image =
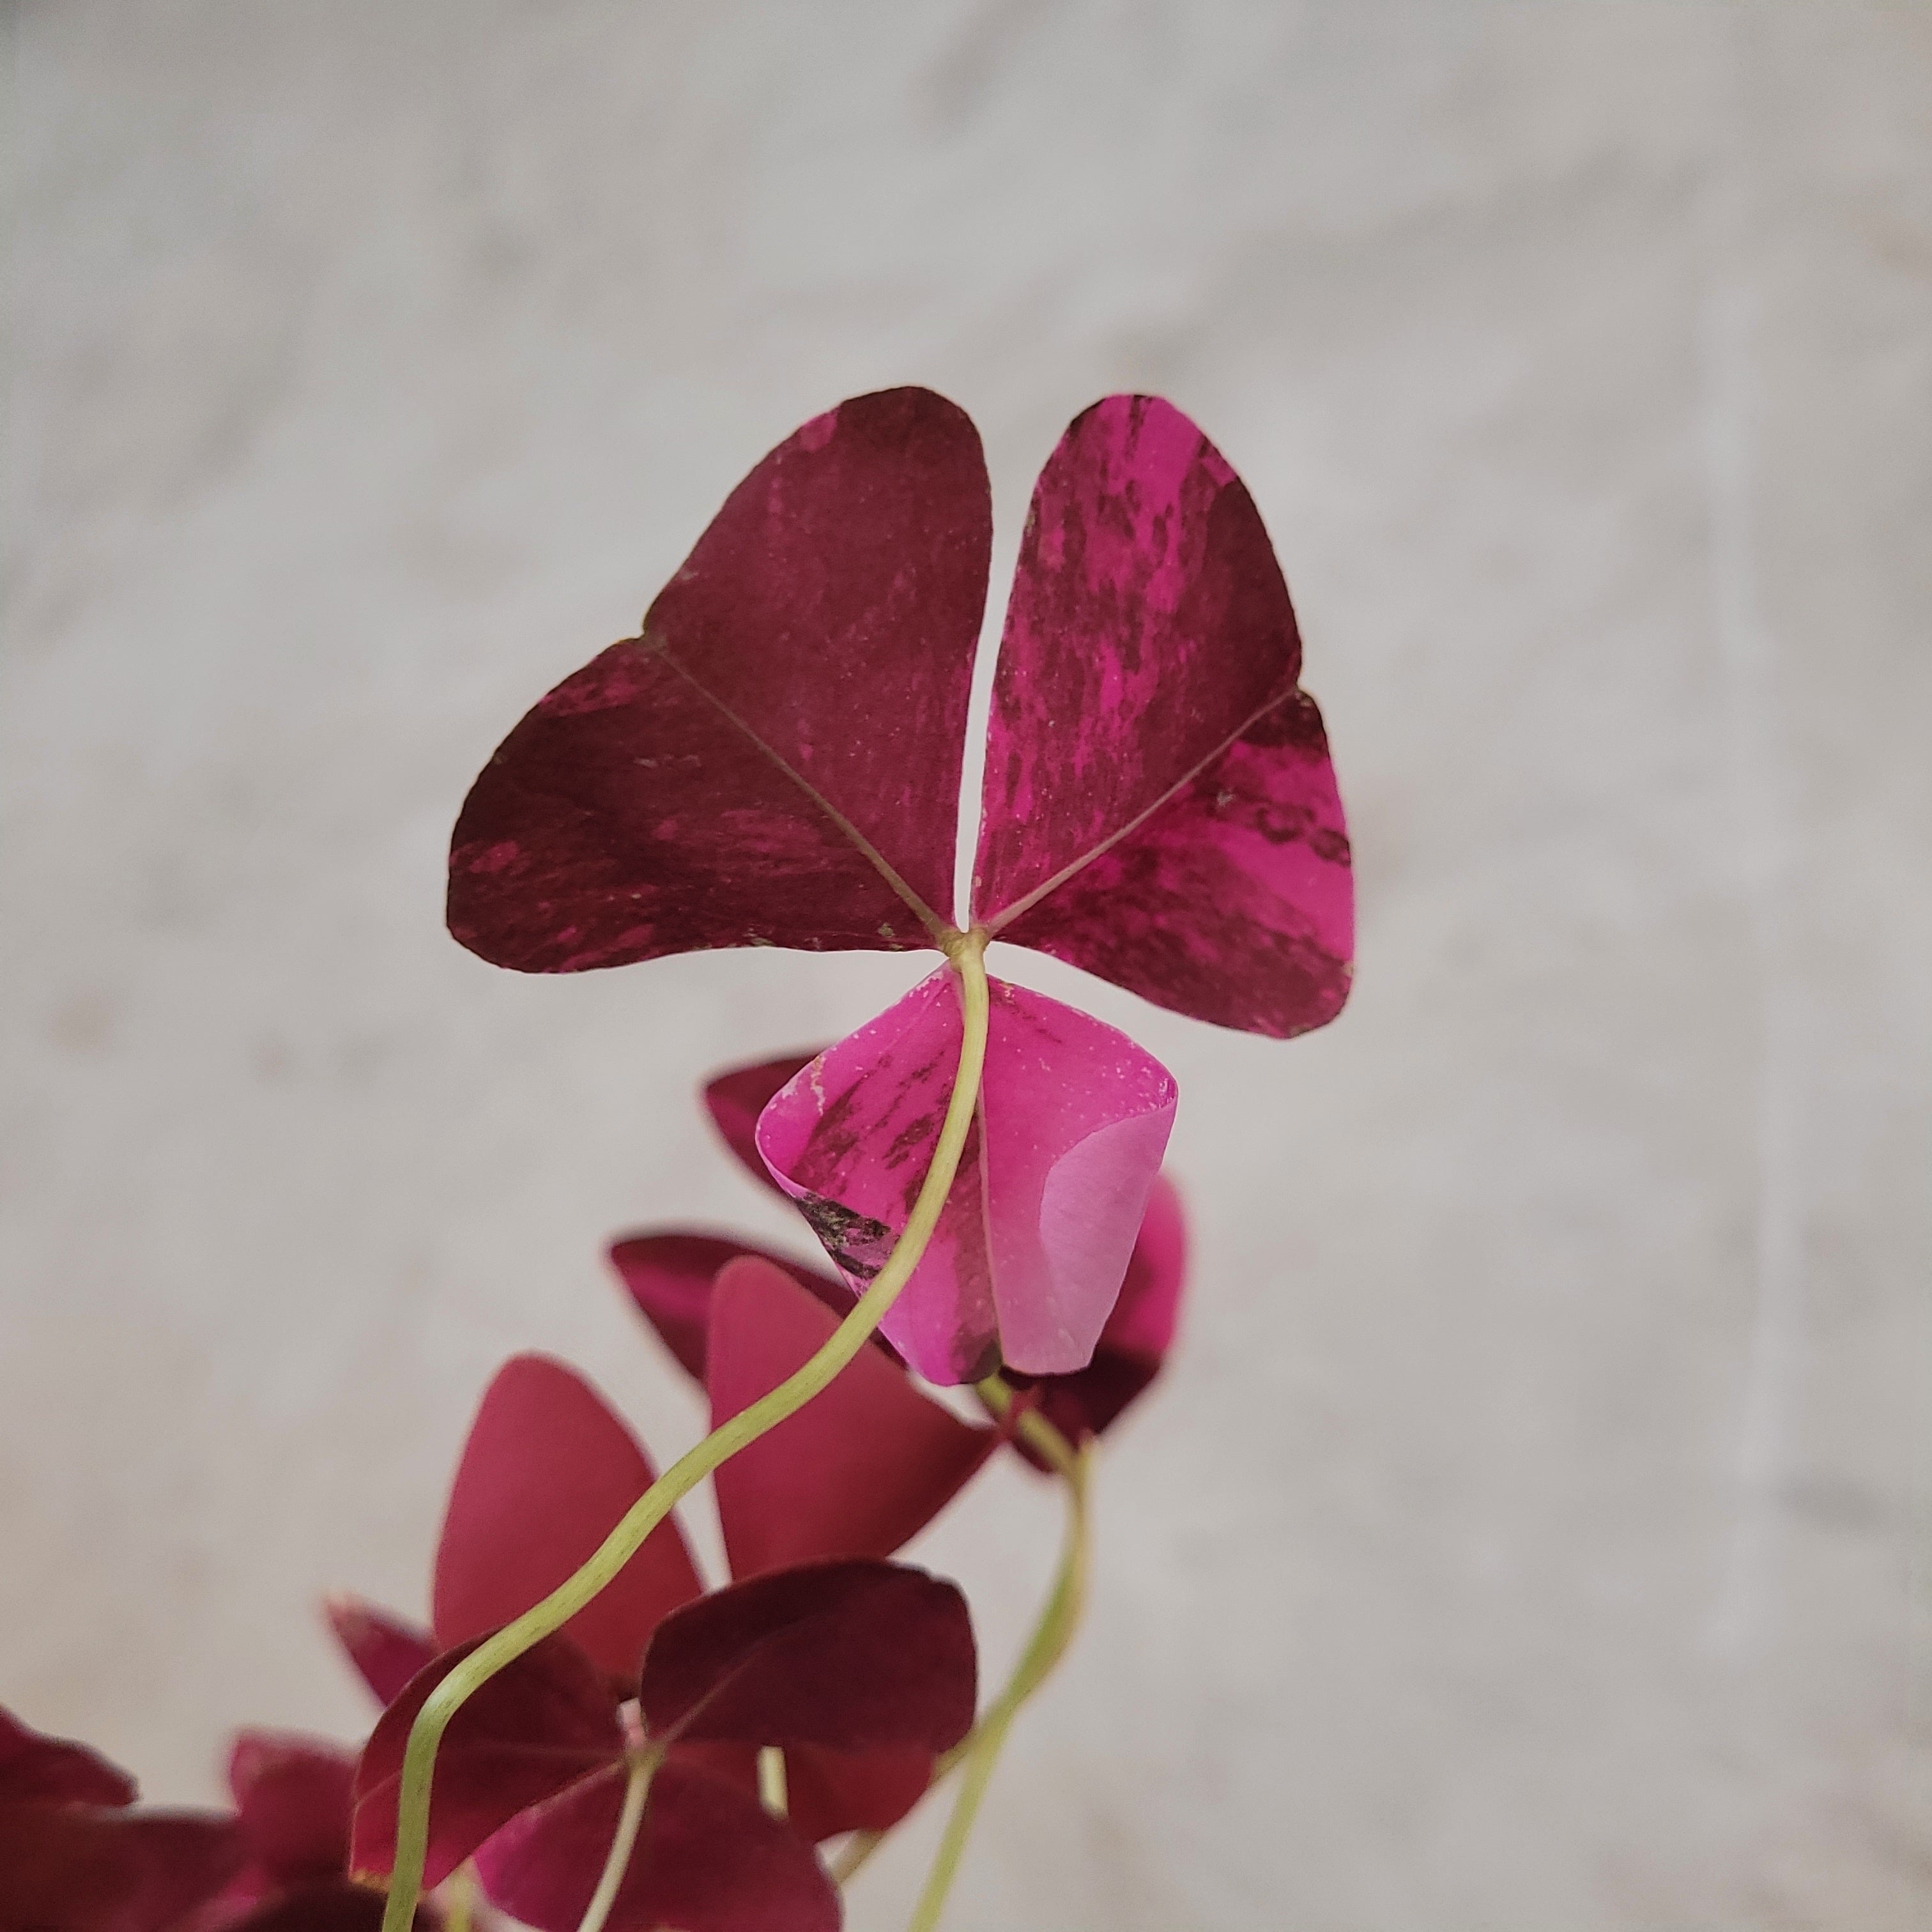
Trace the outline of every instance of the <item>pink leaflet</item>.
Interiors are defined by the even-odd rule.
[[[488,1680],[458,1710],[443,1737],[433,1791],[425,1885],[438,1884],[511,1817],[622,1757],[625,1741],[610,1687],[568,1639],[554,1636],[543,1640]],[[430,1692],[475,1646],[469,1645],[440,1656],[383,1714],[363,1752],[356,1775],[350,1875],[362,1880],[386,1880],[393,1864],[398,1787],[408,1731]]]
[[[354,1754],[328,1742],[296,1733],[246,1730],[237,1734],[230,1755],[229,1781],[250,1863],[278,1885],[341,1876],[346,1868],[356,1759]]]
[[[637,1845],[607,1926],[607,1932],[655,1932],[674,1925],[684,1932],[837,1932],[841,1916],[838,1897],[808,1845],[784,1822],[766,1815],[754,1796],[673,1758],[656,1772]],[[625,1779],[615,1767],[512,1820],[478,1851],[477,1868],[491,1901],[538,1932],[575,1932],[589,1904],[616,1828]]]
[[[941,1384],[980,1379],[1004,1361],[1028,1374],[1064,1373],[1085,1367],[1118,1294],[1174,1118],[1176,1088],[1166,1070],[1122,1034],[1045,996],[994,980],[979,1114],[932,1243],[882,1328],[919,1373]],[[962,1024],[956,979],[946,968],[807,1066],[772,1100],[759,1123],[758,1146],[776,1179],[800,1204],[836,1263],[860,1288],[884,1264],[922,1182],[955,1077]]]
[[[983,1462],[998,1440],[994,1431],[970,1427],[921,1394],[883,1351],[866,1348],[820,1396],[722,1466],[713,1480],[728,1554],[736,1577],[830,1556],[886,1556],[924,1527]],[[711,1300],[707,1376],[714,1428],[769,1392],[818,1351],[836,1326],[836,1317],[769,1262],[748,1256],[733,1262],[720,1274]]]
[[[740,1257],[755,1257],[782,1270],[838,1316],[850,1311],[854,1297],[844,1281],[776,1253],[732,1239],[682,1228],[640,1232],[613,1244],[609,1256],[634,1304],[686,1372],[701,1383],[706,1377],[706,1336],[714,1280],[726,1264]]]
[[[35,1802],[120,1807],[132,1804],[137,1791],[134,1780],[86,1745],[37,1732],[0,1707],[0,1804]]]
[[[648,1736],[757,1745],[817,1746],[849,1753],[914,1747],[935,1754],[952,1748],[972,1726],[976,1691],[975,1646],[964,1600],[956,1586],[913,1568],[872,1559],[804,1565],[730,1586],[670,1615],[658,1629],[646,1658],[638,1694]]]
[[[576,1372],[547,1357],[526,1354],[508,1361],[491,1382],[472,1425],[449,1500],[436,1561],[434,1620],[438,1640],[447,1647],[485,1634],[521,1615],[578,1569],[655,1480],[652,1465],[622,1424]],[[614,1682],[629,1682],[651,1631],[667,1611],[700,1593],[701,1585],[674,1519],[666,1519],[608,1588],[563,1627],[566,1633]]]
[[[852,399],[802,427],[741,482],[646,615],[640,637],[616,644],[544,698],[511,734],[475,783],[458,823],[451,856],[448,925],[461,944],[496,963],[534,972],[602,968],[694,949],[760,943],[814,950],[896,950],[928,944],[928,921],[950,916],[963,740],[973,658],[985,599],[991,530],[989,491],[976,431],[956,406],[925,389],[902,388]]]
[[[342,1648],[379,1703],[386,1705],[395,1698],[412,1676],[434,1658],[437,1646],[430,1634],[349,1592],[332,1592],[324,1599],[324,1612]]]
[[[1114,395],[1076,418],[1041,473],[1024,533],[995,678],[974,886],[974,917],[1000,937],[1048,952],[1192,1017],[1280,1037],[1332,1019],[1348,995],[1353,902],[1346,833],[1318,712],[1296,686],[1301,649],[1289,597],[1258,513],[1233,470],[1188,418],[1160,398]]]
[[[1120,1292],[1088,1367],[1073,1374],[1038,1378],[1030,1389],[1034,1405],[1062,1433],[1074,1442],[1104,1432],[1157,1376],[1173,1340],[1185,1275],[1186,1230],[1178,1192],[1164,1176],[1156,1180]],[[1032,1461],[1031,1453],[1017,1437],[1015,1444]]]

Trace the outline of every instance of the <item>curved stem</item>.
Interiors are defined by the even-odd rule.
[[[646,1748],[632,1755],[616,1828],[603,1870],[578,1928],[578,1932],[602,1932],[628,1871],[644,1818],[649,1789],[663,1755],[662,1748]]]
[[[990,1726],[998,1724],[1000,1741],[1016,1712],[1041,1684],[1070,1647],[1084,1604],[1088,1535],[1086,1484],[1088,1451],[1076,1448],[1044,1418],[1028,1412],[1015,1426],[1066,1484],[1069,1513],[1061,1560],[1048,1598],[1019,1660],[998,1700],[964,1742],[940,1758],[934,1768],[934,1786],[980,1751]],[[855,1834],[830,1866],[834,1882],[843,1886],[866,1864],[887,1834],[881,1831]],[[1010,1409],[1013,1391],[996,1376],[978,1385],[978,1391],[994,1414],[1004,1420]],[[1000,1745],[995,1740],[985,1760],[988,1776]],[[960,1828],[960,1845],[972,1820],[970,1811]]]
[[[1019,1417],[1018,1430],[1060,1472],[1068,1486],[1069,1517],[1062,1558],[1046,1606],[1007,1686],[973,1733],[966,1748],[964,1778],[926,1882],[909,1924],[909,1932],[935,1932],[1000,1749],[1020,1708],[1050,1673],[1070,1645],[1085,1601],[1089,1552],[1087,1477],[1090,1452],[1085,1446],[1076,1451],[1045,1419],[1030,1411]],[[991,1406],[1003,1416],[1010,1406],[1010,1392],[1000,1383],[996,1396],[980,1385]]]
[[[382,1932],[408,1932],[420,1892],[427,1850],[430,1794],[438,1746],[455,1712],[492,1676],[566,1622],[608,1585],[679,1501],[737,1451],[788,1418],[826,1387],[865,1345],[903,1289],[929,1243],[959,1166],[976,1106],[986,1046],[989,997],[984,963],[985,934],[977,929],[949,940],[946,950],[960,978],[963,1010],[962,1043],[952,1091],[927,1174],[892,1252],[855,1306],[817,1354],[770,1393],[726,1422],[674,1463],[629,1510],[590,1558],[548,1596],[478,1646],[435,1688],[416,1718],[406,1746],[400,1791],[395,1852]]]

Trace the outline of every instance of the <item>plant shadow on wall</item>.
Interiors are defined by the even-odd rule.
[[[526,972],[572,972],[724,946],[938,952],[944,963],[889,1010],[834,1046],[722,1073],[704,1096],[724,1141],[754,1175],[796,1203],[832,1264],[828,1271],[702,1230],[650,1228],[617,1241],[611,1259],[640,1311],[710,1401],[712,1432],[658,1475],[636,1436],[574,1370],[537,1355],[511,1360],[488,1388],[460,1460],[436,1553],[428,1628],[346,1597],[331,1600],[334,1630],[383,1710],[359,1754],[291,1733],[247,1732],[233,1745],[229,1814],[170,1813],[134,1805],[132,1781],[89,1752],[9,1722],[0,1732],[0,1932],[465,1932],[507,1914],[544,1932],[830,1932],[844,1883],[934,1784],[957,1785],[914,1930],[938,1924],[982,1796],[1016,1715],[1066,1651],[1084,1603],[1090,1477],[1096,1439],[1154,1378],[1173,1340],[1185,1266],[1182,1210],[1160,1168],[1178,1096],[1167,1070],[1114,1028],[986,970],[992,940],[1044,951],[1196,1019],[1284,1039],[1332,1019],[1349,989],[1353,905],[1344,821],[1287,592],[1258,512],[1237,476],[1191,422],[1158,398],[1110,397],[1071,424],[1035,488],[995,669],[970,909],[950,918],[973,666],[988,585],[991,496],[976,433],[954,405],[910,388],[855,398],[802,427],[736,488],[643,623],[538,702],[491,758],[461,811],[450,856],[450,930],[483,958]],[[1064,1492],[1060,1564],[1023,1652],[984,1702],[966,1600],[956,1586],[892,1558],[995,1455],[1013,1452]],[[676,1504],[711,1478],[731,1577],[708,1589],[676,1522]],[[921,1384],[969,1388],[983,1419],[964,1421]]]

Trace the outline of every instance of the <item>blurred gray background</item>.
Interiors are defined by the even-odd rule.
[[[331,1584],[419,1611],[443,1489],[476,1396],[506,1353],[539,1346],[583,1364],[668,1456],[700,1419],[604,1275],[604,1238],[650,1220],[696,1217],[803,1242],[700,1129],[694,1088],[716,1064],[824,1040],[869,1016],[926,968],[909,960],[729,953],[556,982],[487,969],[440,928],[444,841],[472,772],[528,702],[636,620],[737,476],[796,422],[851,392],[917,380],[968,406],[986,434],[1008,569],[1030,478],[1068,416],[1110,389],[1163,391],[1222,442],[1268,518],[1298,602],[1357,838],[1363,907],[1358,994],[1334,1028],[1285,1047],[1212,1031],[1020,954],[1005,969],[1130,1028],[1182,1078],[1173,1165],[1193,1208],[1198,1262],[1179,1358],[1106,1455],[1092,1622],[998,1777],[950,1923],[963,1931],[1905,1928],[1932,1911],[1927,1583],[1932,650],[1932,13],[1841,4],[1443,5],[66,3],[10,9],[9,393],[0,946],[0,1702],[109,1749],[160,1797],[212,1796],[225,1729],[250,1720],[356,1734],[368,1714],[314,1613]],[[1002,1469],[915,1550],[970,1587],[994,1671],[1032,1616],[1058,1528],[1052,1493]],[[938,1809],[856,1890],[855,1924],[902,1924]]]

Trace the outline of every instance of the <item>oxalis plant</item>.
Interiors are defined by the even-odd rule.
[[[1156,398],[1108,397],[1072,422],[1035,488],[994,674],[970,907],[950,918],[973,667],[988,584],[991,496],[977,435],[964,413],[931,392],[907,388],[855,398],[807,424],[751,471],[650,609],[642,626],[542,698],[490,759],[461,810],[450,856],[449,929],[484,959],[527,973],[615,968],[716,946],[937,952],[943,963],[889,1010],[834,1046],[722,1072],[704,1097],[731,1152],[799,1207],[831,1271],[711,1233],[664,1227],[620,1239],[610,1256],[639,1311],[710,1400],[712,1432],[663,1472],[583,1377],[547,1357],[518,1357],[489,1385],[460,1458],[436,1555],[428,1628],[346,1597],[328,1603],[336,1634],[383,1709],[359,1755],[287,1733],[244,1732],[232,1748],[231,1814],[146,1810],[124,1774],[83,1748],[0,1721],[0,1932],[382,1932],[478,1928],[502,1913],[547,1932],[832,1932],[844,1883],[932,1786],[951,1783],[951,1810],[911,1927],[937,1927],[980,1802],[1014,1719],[1071,1642],[1084,1601],[1095,1442],[1156,1376],[1173,1338],[1185,1263],[1182,1210],[1160,1169],[1178,1100],[1168,1072],[1117,1030],[986,969],[993,941],[1045,952],[1197,1020],[1282,1040],[1332,1019],[1349,988],[1353,904],[1344,820],[1287,591],[1256,506],[1227,463],[1185,416]],[[1016,1453],[1064,1491],[1065,1542],[1045,1606],[1003,1686],[982,1702],[968,1604],[957,1586],[891,1558],[993,1456]],[[707,1588],[676,1520],[677,1502],[712,1479],[731,1578]],[[922,1385],[970,1389],[984,1420],[966,1421]]]

